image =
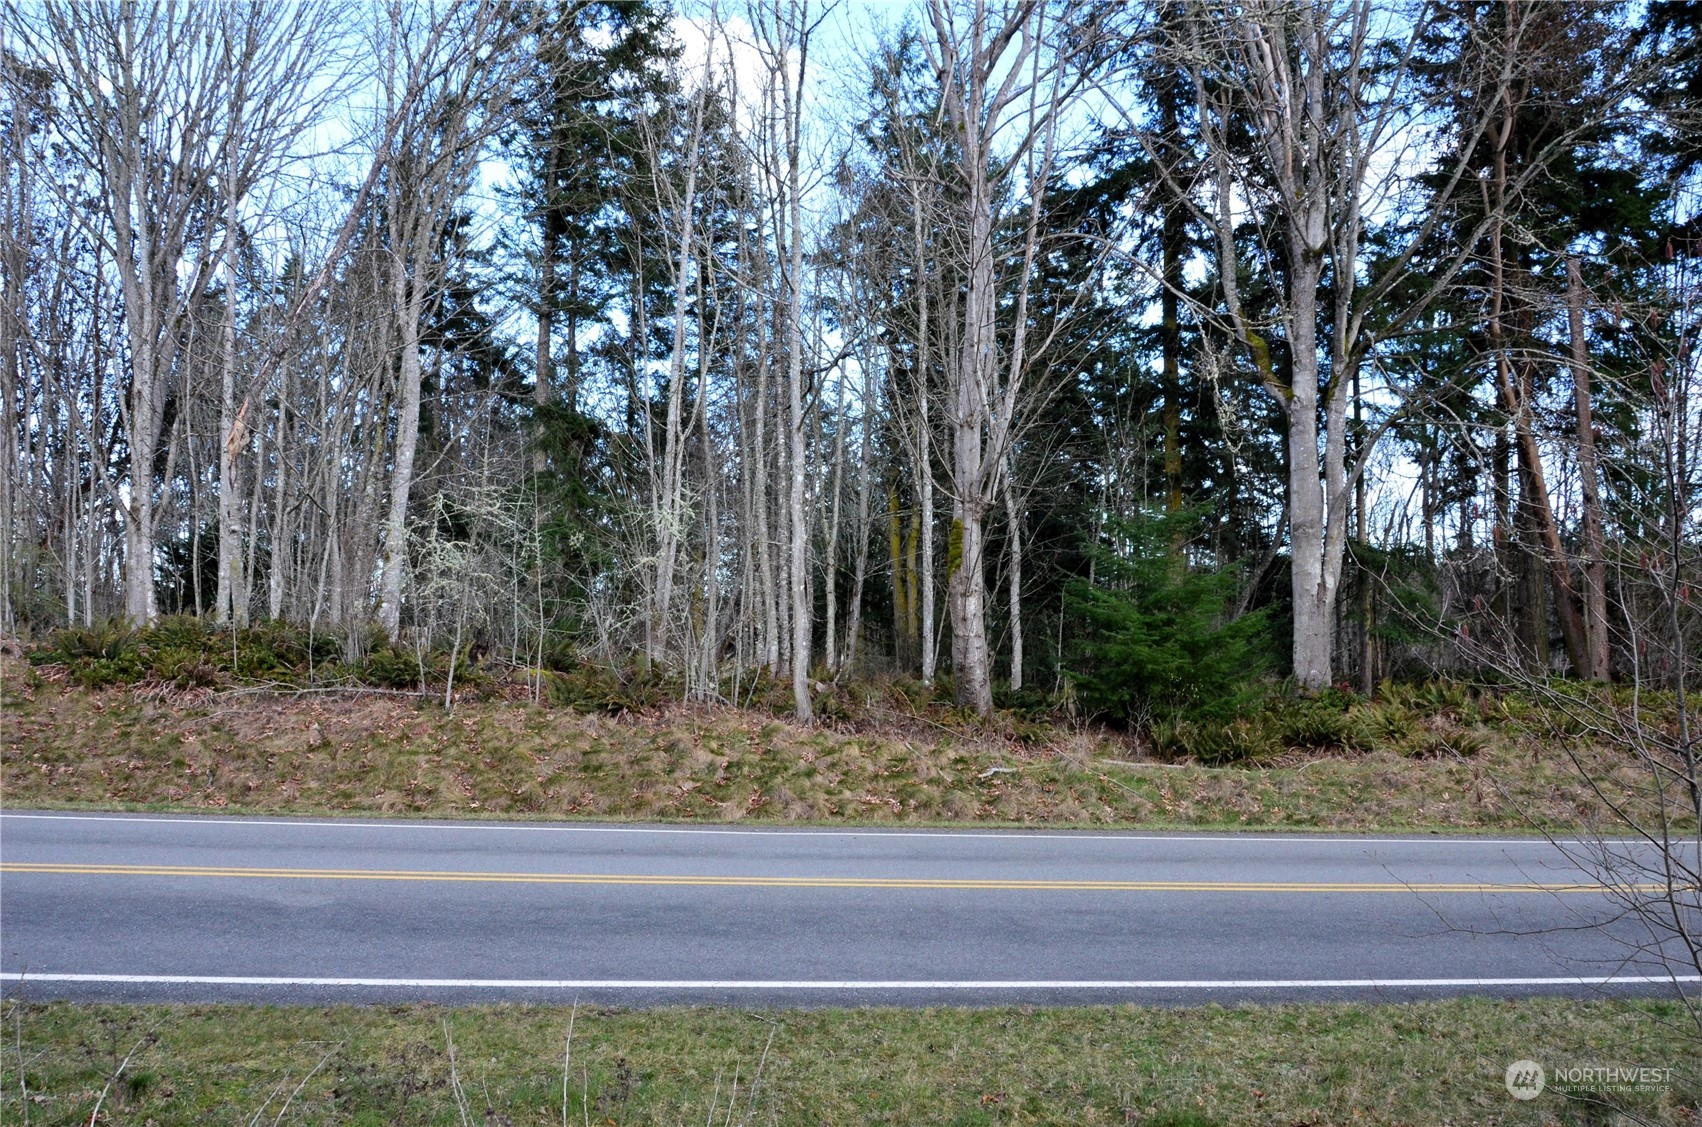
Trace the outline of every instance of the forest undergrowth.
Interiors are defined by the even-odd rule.
[[[457,661],[456,688],[447,685],[450,657],[383,646],[351,662],[338,639],[311,640],[279,627],[232,634],[175,618],[145,631],[60,631],[28,649],[13,645],[0,678],[6,732],[0,778],[10,805],[456,817],[588,818],[801,823],[1213,826],[1351,830],[1477,830],[1612,829],[1604,795],[1637,812],[1646,799],[1636,764],[1609,743],[1568,727],[1561,711],[1516,691],[1463,683],[1385,684],[1373,700],[1334,690],[1304,698],[1272,685],[1262,704],[1233,720],[1174,719],[1113,728],[1073,714],[1069,695],[1020,694],[986,719],[952,708],[949,687],[888,679],[817,685],[818,722],[800,726],[787,718],[790,688],[763,678],[741,687],[738,704],[683,700],[676,685],[655,674],[565,661],[549,670]],[[1658,717],[1660,696],[1644,693],[1639,706]],[[1581,770],[1605,785],[1594,791],[1581,783]]]

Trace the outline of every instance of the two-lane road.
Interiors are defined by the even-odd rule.
[[[0,985],[8,995],[113,999],[394,1000],[581,1000],[633,1004],[704,1002],[773,1005],[1240,1000],[1538,993],[1663,992],[1684,969],[1649,954],[1647,932],[1620,912],[1598,876],[1543,840],[991,831],[872,831],[87,815],[15,812],[0,814]]]

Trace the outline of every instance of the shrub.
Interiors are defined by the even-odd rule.
[[[1359,724],[1365,745],[1371,748],[1386,748],[1398,746],[1409,740],[1419,729],[1417,717],[1406,706],[1393,702],[1384,702],[1366,709],[1360,717]]]
[[[31,662],[65,664],[74,683],[91,688],[158,680],[186,688],[264,681],[304,684],[310,681],[352,682],[401,689],[418,689],[422,683],[421,658],[411,647],[389,644],[375,626],[354,637],[360,655],[351,661],[345,652],[346,635],[340,631],[314,630],[281,622],[264,622],[249,628],[221,628],[191,616],[170,616],[137,631],[116,623],[57,631],[29,652]],[[423,659],[426,686],[443,687],[453,662],[456,688],[487,689],[492,679],[473,664],[471,644],[453,657],[444,649],[429,650]]]
[[[1002,685],[994,688],[994,703],[997,708],[1030,720],[1040,719],[1049,716],[1057,703],[1045,692],[1030,688],[1014,691]]]
[[[1206,765],[1226,765],[1263,760],[1281,753],[1282,747],[1273,737],[1267,726],[1256,720],[1243,718],[1220,725],[1207,725],[1203,730],[1194,756]]]
[[[278,621],[266,621],[238,631],[236,648],[239,674],[244,677],[259,677],[300,675],[335,663],[343,653],[343,637],[340,631],[320,629],[313,630]]]
[[[622,713],[658,704],[670,696],[667,682],[655,672],[632,666],[617,668],[592,662],[578,662],[569,669],[552,672],[549,682],[549,691],[552,702],[587,712]]]
[[[191,615],[172,615],[160,618],[141,632],[141,640],[150,647],[160,650],[183,651],[200,651],[205,649],[215,636],[213,625]]]
[[[1148,737],[1156,751],[1171,758],[1191,758],[1206,766],[1227,766],[1258,761],[1280,754],[1283,749],[1261,718],[1240,718],[1226,723],[1216,721],[1164,720],[1149,726]]]
[[[56,630],[31,654],[31,660],[38,664],[61,664],[73,665],[85,661],[118,659],[134,651],[136,644],[135,636],[124,624],[114,621],[95,626],[79,628],[75,627]]]
[[[1358,727],[1351,716],[1341,705],[1329,698],[1291,700],[1281,705],[1269,714],[1276,739],[1286,747],[1305,748],[1347,748],[1358,746]]]
[[[1403,704],[1421,714],[1473,721],[1478,718],[1478,696],[1471,686],[1459,682],[1430,680],[1419,684],[1385,684],[1384,689],[1385,699],[1391,702]]]
[[[1260,694],[1256,679],[1272,664],[1266,619],[1261,612],[1232,617],[1229,610],[1240,577],[1232,570],[1194,567],[1176,549],[1195,523],[1190,515],[1150,515],[1112,527],[1111,534],[1127,546],[1126,553],[1099,552],[1096,584],[1074,581],[1067,590],[1066,612],[1079,623],[1077,648],[1066,670],[1085,709],[1121,722],[1171,718],[1228,719],[1247,711]]]
[[[1488,745],[1486,738],[1482,733],[1472,730],[1461,729],[1449,732],[1431,734],[1416,743],[1409,752],[1412,757],[1426,759],[1459,758],[1469,758],[1477,756],[1486,750]]]
[[[795,701],[789,677],[782,679],[763,669],[746,672],[738,689],[738,703],[748,708],[773,715],[789,714],[795,710]],[[637,670],[620,671],[610,670],[623,684],[635,681],[640,676]],[[625,690],[617,690],[614,695],[619,701],[626,701]],[[631,706],[629,701],[619,707]]]
[[[64,628],[53,632],[28,655],[33,664],[64,664],[73,683],[90,689],[138,681],[147,673],[147,666],[138,634],[120,622],[113,621],[92,626]]]
[[[419,688],[422,679],[419,656],[412,652],[387,645],[370,650],[361,665],[361,679],[371,684],[400,689]],[[432,681],[438,655],[428,654],[426,658],[426,681]]]
[[[148,664],[148,672],[159,680],[169,682],[181,689],[218,686],[228,681],[228,668],[222,669],[209,660],[205,652],[198,648],[176,648],[157,651],[151,655]]]
[[[853,716],[847,700],[840,687],[831,685],[824,691],[813,698],[813,708],[816,719],[820,721],[850,721]]]

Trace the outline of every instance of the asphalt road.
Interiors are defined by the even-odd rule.
[[[632,1005],[715,1002],[745,1005],[1099,1003],[1670,992],[1683,967],[1650,950],[1649,934],[1601,885],[1605,875],[1541,840],[993,831],[863,831],[95,815],[8,811],[0,816],[0,988],[9,996],[121,1000],[386,1001],[587,1001]]]

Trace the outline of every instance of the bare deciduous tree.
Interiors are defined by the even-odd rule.
[[[991,658],[987,631],[986,518],[998,499],[1000,478],[1030,396],[1029,367],[1044,343],[1029,341],[1029,299],[1040,241],[1043,198],[1054,171],[1061,122],[1103,45],[1104,23],[1113,10],[1086,3],[1053,8],[1033,0],[955,4],[948,0],[931,0],[928,11],[933,34],[928,43],[960,162],[961,215],[940,218],[958,226],[963,248],[964,285],[957,351],[947,365],[953,511],[947,567],[957,703],[985,715],[992,707]],[[1015,221],[1020,233],[1014,250],[997,247],[996,230],[1012,218],[1006,211],[1021,192],[1028,205]],[[1000,298],[1011,303],[1006,332],[1000,333]]]
[[[231,88],[223,126],[224,165],[218,170],[218,188],[224,207],[222,260],[224,314],[219,427],[218,576],[214,607],[216,620],[246,622],[248,615],[248,568],[243,565],[243,495],[238,456],[254,429],[247,417],[251,404],[238,401],[237,331],[239,298],[238,259],[243,238],[243,207],[258,183],[274,174],[301,136],[318,121],[339,88],[324,66],[336,31],[335,13],[323,4],[286,5],[256,3],[218,7],[218,46],[227,57]]]
[[[379,582],[378,623],[393,636],[401,623],[403,577],[407,566],[407,519],[414,480],[420,421],[424,319],[441,281],[441,250],[451,216],[473,179],[483,147],[504,124],[511,58],[506,49],[518,37],[511,13],[493,0],[480,0],[475,4],[444,9],[391,5],[378,47],[385,71],[386,119],[405,115],[398,142],[386,156],[385,210],[389,280],[398,354],[397,416]]]
[[[154,577],[160,445],[168,436],[167,405],[179,375],[178,355],[185,330],[204,300],[218,259],[216,181],[235,155],[226,151],[236,140],[224,129],[226,108],[237,94],[245,52],[226,38],[237,29],[212,5],[167,5],[115,0],[99,3],[43,3],[37,20],[8,8],[7,28],[37,57],[53,65],[66,101],[59,134],[100,181],[101,208],[85,217],[90,235],[105,245],[121,286],[128,352],[127,388],[120,410],[128,453],[127,472],[114,500],[125,524],[124,614],[132,623],[145,624],[157,614]]]
[[[809,677],[813,629],[813,610],[810,592],[810,546],[813,523],[806,515],[805,498],[810,456],[805,407],[805,304],[803,200],[803,104],[810,40],[814,25],[807,0],[776,0],[772,9],[758,13],[759,45],[769,70],[769,81],[779,118],[775,139],[778,199],[775,249],[781,263],[780,307],[784,317],[788,437],[787,477],[788,531],[788,591],[791,627],[789,663],[796,719],[808,723],[813,714]]]
[[[1329,685],[1343,556],[1353,516],[1353,486],[1394,415],[1389,412],[1349,456],[1349,390],[1379,339],[1398,338],[1438,301],[1505,213],[1509,201],[1563,150],[1574,133],[1553,136],[1509,179],[1417,292],[1397,300],[1414,257],[1440,228],[1472,181],[1469,172],[1524,64],[1517,35],[1472,42],[1461,54],[1461,82],[1474,92],[1469,108],[1451,116],[1413,74],[1416,52],[1441,12],[1429,2],[1399,14],[1366,0],[1311,0],[1228,5],[1206,0],[1193,5],[1166,49],[1192,82],[1209,199],[1195,214],[1212,233],[1225,320],[1286,423],[1287,483],[1294,616],[1293,675],[1308,690]],[[1411,155],[1426,148],[1441,157],[1423,216],[1399,231],[1400,243],[1373,264],[1362,251],[1369,218],[1403,207],[1412,173]],[[1243,301],[1244,279],[1256,279],[1276,300],[1268,317]],[[1529,6],[1508,6],[1509,21],[1530,21]]]

